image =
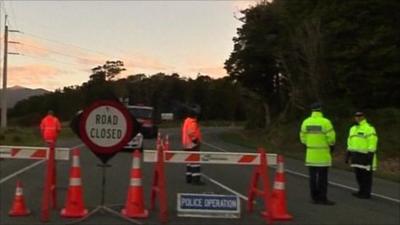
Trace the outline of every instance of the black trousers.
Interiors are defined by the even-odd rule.
[[[326,201],[327,199],[328,176],[328,167],[317,167],[309,166],[309,174],[310,178],[309,181],[311,196],[312,200],[317,201]]]
[[[373,173],[374,172],[359,168],[354,168],[354,170],[359,189],[358,193],[363,196],[366,197],[370,197],[371,195],[372,184],[373,176],[372,177]]]
[[[196,163],[191,163],[186,165],[186,182],[192,182],[192,181],[196,182],[200,181],[201,171],[201,169],[200,164]],[[187,151],[200,151],[200,146],[198,145],[197,144],[194,148],[190,149],[184,149]]]

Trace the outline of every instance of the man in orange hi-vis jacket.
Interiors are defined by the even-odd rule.
[[[194,106],[189,110],[188,115],[184,121],[182,128],[182,143],[184,150],[189,151],[200,151],[200,147],[201,135],[200,127],[197,119],[200,113],[200,106]],[[196,163],[187,164],[186,175],[186,182],[191,183],[197,185],[202,185],[205,183],[200,180],[201,175],[200,164]]]
[[[57,139],[59,133],[61,129],[61,126],[59,121],[57,117],[55,117],[53,111],[51,110],[49,110],[47,115],[43,118],[40,124],[40,128],[41,132],[43,138],[46,143],[55,143]]]

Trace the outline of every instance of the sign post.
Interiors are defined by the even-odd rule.
[[[75,222],[80,222],[88,218],[98,212],[108,212],[132,223],[141,224],[140,222],[129,218],[110,208],[105,205],[106,168],[112,166],[106,163],[129,142],[132,138],[137,133],[133,126],[133,118],[126,108],[119,102],[107,100],[101,100],[93,103],[83,111],[79,118],[79,131],[78,135],[81,139],[89,148],[103,163],[97,165],[102,168],[102,174],[101,197],[100,204],[85,217]]]

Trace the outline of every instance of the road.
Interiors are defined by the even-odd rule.
[[[257,200],[255,213],[248,214],[245,208],[250,177],[253,169],[251,166],[219,165],[206,165],[202,166],[206,186],[196,186],[185,184],[185,164],[166,164],[166,170],[169,218],[169,224],[267,224],[259,214],[261,207],[261,202]],[[288,206],[288,210],[294,217],[293,221],[277,222],[273,224],[400,224],[400,184],[376,178],[374,180],[374,197],[370,200],[355,199],[351,194],[351,189],[355,187],[353,174],[345,171],[330,169],[330,175],[329,198],[337,202],[336,206],[328,206],[314,205],[310,203],[306,169],[301,161],[286,159],[285,163],[286,171],[286,186]],[[45,165],[39,161],[25,160],[0,160],[0,195],[1,199],[0,218],[0,224],[40,224],[39,216]],[[237,194],[241,197],[242,205],[241,219],[224,219],[182,218],[176,216],[176,193],[196,193]],[[112,165],[107,171],[105,205],[116,210],[120,210],[124,204],[129,183],[129,173],[131,168],[132,156],[127,152],[120,152],[108,162]],[[99,205],[101,192],[101,169],[96,166],[100,161],[86,148],[81,148],[81,166],[85,206],[90,210]],[[50,224],[65,224],[74,222],[74,220],[61,218],[58,210],[63,207],[67,188],[70,162],[60,161],[57,165],[58,198],[57,205],[58,209],[51,212]],[[249,149],[223,142],[217,135],[224,130],[233,128],[203,128],[204,138],[202,151],[251,152],[255,149]],[[15,184],[17,179],[22,180],[24,187],[24,195],[28,206],[32,211],[32,215],[25,217],[15,218],[7,216],[15,191]],[[99,213],[78,224],[129,224],[119,218],[109,214]],[[142,167],[145,198],[146,205],[149,205],[150,186],[153,170],[153,163],[143,163]],[[179,129],[160,129],[162,134],[169,134],[171,149],[180,149],[180,140]],[[143,224],[159,224],[158,211],[150,212],[150,218],[138,221]],[[63,147],[72,147],[82,143],[77,139],[58,144]],[[155,149],[155,140],[145,140],[145,149]],[[274,169],[270,168],[270,177],[274,177]],[[22,170],[22,173],[15,175],[15,173]]]

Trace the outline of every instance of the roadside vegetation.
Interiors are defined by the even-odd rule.
[[[293,122],[283,123],[270,130],[260,129],[245,129],[227,132],[220,136],[223,140],[243,146],[255,149],[258,147],[264,147],[267,151],[277,153],[303,161],[305,154],[305,147],[299,142],[299,131],[302,120]],[[400,182],[400,141],[399,137],[400,125],[400,110],[391,108],[375,111],[369,111],[367,115],[370,123],[374,125],[377,131],[379,139],[378,148],[378,157],[379,161],[376,173],[377,176],[395,181]],[[349,118],[336,118],[332,115],[327,114],[328,117],[332,118],[332,122],[335,128],[337,139],[334,155],[334,167],[343,169],[350,170],[349,166],[344,163],[347,137],[352,121],[351,115]]]
[[[10,126],[6,130],[0,131],[0,145],[21,146],[45,146],[41,136],[39,126],[21,127],[23,126]],[[62,123],[62,127],[59,139],[69,139],[75,137],[75,135],[69,127],[67,123]]]

